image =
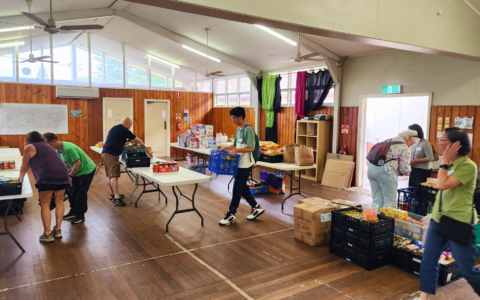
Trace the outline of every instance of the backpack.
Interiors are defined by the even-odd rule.
[[[252,153],[254,160],[255,164],[260,158],[260,150],[259,139],[256,133],[254,131],[255,137],[255,145],[254,150]],[[245,141],[245,129],[243,132],[243,138]],[[244,129],[248,126],[253,128],[251,125],[247,124],[246,125],[244,128]],[[251,156],[250,159],[251,161]]]
[[[388,162],[397,159],[393,159],[386,161],[386,157],[389,149],[391,145],[401,144],[405,144],[404,143],[403,141],[396,141],[392,142],[391,140],[388,140],[381,142],[374,145],[367,156],[367,160],[374,165],[379,166],[381,166]]]

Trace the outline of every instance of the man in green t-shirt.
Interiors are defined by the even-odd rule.
[[[218,223],[221,226],[229,225],[237,221],[235,215],[242,196],[243,196],[251,207],[251,214],[247,216],[247,220],[253,220],[264,213],[264,209],[259,205],[251,194],[250,189],[247,185],[248,178],[251,172],[254,161],[255,163],[252,153],[255,148],[255,133],[252,127],[245,123],[245,109],[242,107],[236,107],[230,110],[230,115],[234,124],[238,127],[235,137],[234,142],[232,146],[220,149],[220,151],[229,151],[229,155],[233,157],[236,153],[240,155],[240,159],[234,184],[232,194],[232,199],[231,204],[225,218]]]
[[[85,214],[88,208],[87,202],[88,198],[88,191],[95,174],[96,165],[86,154],[83,150],[74,144],[69,142],[63,142],[59,141],[57,136],[53,133],[45,133],[43,136],[46,142],[55,149],[59,155],[69,168],[70,172],[69,174],[71,183],[73,190],[72,197],[69,199],[71,208],[70,212],[64,216],[64,220],[73,219],[71,224],[78,224],[85,221]]]

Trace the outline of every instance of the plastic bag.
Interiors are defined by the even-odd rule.
[[[284,194],[285,194],[285,177],[282,171],[277,170],[277,171],[270,173],[268,179],[269,189],[270,193],[277,194],[277,195]]]

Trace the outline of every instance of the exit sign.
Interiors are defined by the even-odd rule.
[[[392,86],[383,86],[382,91],[382,93],[387,94],[394,94],[401,93],[401,85],[396,85]]]

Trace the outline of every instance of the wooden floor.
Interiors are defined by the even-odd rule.
[[[205,226],[201,227],[199,218],[194,212],[176,216],[170,225],[170,232],[166,235],[165,226],[176,206],[171,188],[163,189],[168,198],[168,205],[154,193],[143,195],[136,210],[130,203],[125,207],[116,207],[108,200],[109,190],[103,169],[94,179],[89,194],[89,209],[84,224],[74,225],[63,221],[63,238],[49,244],[39,243],[38,237],[43,234],[37,196],[27,200],[22,223],[10,215],[9,222],[11,230],[27,251],[23,255],[9,237],[0,235],[0,300],[21,299],[230,299],[413,299],[419,289],[419,277],[392,266],[369,272],[329,254],[328,246],[312,247],[293,238],[293,205],[298,203],[297,198],[287,201],[284,213],[280,207],[283,196],[261,195],[256,198],[267,211],[257,221],[246,221],[249,209],[243,200],[237,215],[237,223],[224,228],[217,225],[228,209],[230,194],[226,187],[230,177],[220,176],[209,183],[199,185],[195,204],[205,219]],[[365,194],[331,189],[315,185],[310,181],[304,180],[301,191],[308,196],[319,196],[328,199],[342,198],[362,202],[372,200]],[[478,298],[464,279],[445,287],[440,287],[436,299],[474,299]],[[128,196],[134,184],[123,174],[120,180],[120,192]],[[180,188],[186,194],[192,194],[193,185]],[[188,201],[181,201],[181,208],[188,208]],[[255,169],[254,177],[258,178],[259,169]]]

